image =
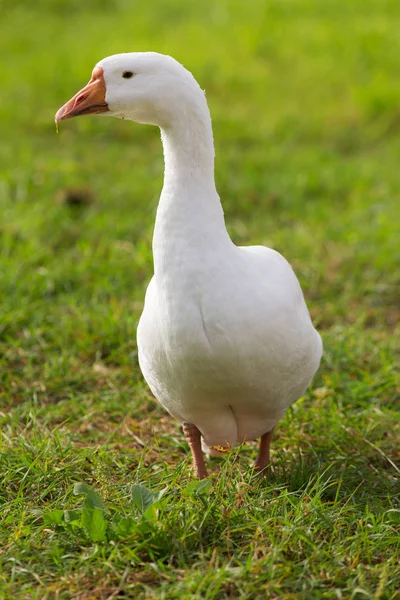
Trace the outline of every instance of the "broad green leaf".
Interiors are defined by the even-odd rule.
[[[212,487],[212,481],[208,479],[204,479],[200,481],[199,480],[197,487],[195,491],[195,495],[198,496],[207,494]]]
[[[145,536],[154,532],[154,528],[149,521],[148,521],[144,519],[138,523],[136,527],[136,531],[142,535]]]
[[[108,525],[108,523],[104,516],[103,512],[101,509],[84,506],[82,510],[81,520],[82,526],[86,529],[89,536],[91,540],[95,542],[102,541],[106,539],[106,532]]]
[[[144,511],[143,516],[147,521],[156,521],[157,519],[157,510],[159,507],[158,502],[154,502],[154,503],[147,507],[148,508]]]
[[[66,523],[70,523],[80,521],[81,516],[80,512],[79,512],[72,510],[66,510],[63,512],[64,520]]]
[[[106,510],[106,506],[100,497],[91,486],[85,483],[76,483],[74,486],[74,495],[85,495],[85,502],[87,506],[94,509]]]
[[[136,522],[133,518],[125,517],[121,517],[120,515],[116,514],[113,519],[112,524],[112,529],[118,538],[124,538],[128,537],[134,533],[136,529]]]
[[[144,486],[139,484],[134,484],[131,489],[131,494],[132,500],[135,505],[143,514],[149,506],[155,502],[157,498],[149,489]]]
[[[64,518],[64,511],[60,510],[53,510],[43,514],[43,519],[45,524],[48,525],[58,525],[63,524]]]
[[[183,496],[188,497],[196,497],[207,494],[210,489],[211,489],[212,485],[212,481],[208,479],[204,479],[199,481],[194,481],[188,484],[186,488],[183,491]]]

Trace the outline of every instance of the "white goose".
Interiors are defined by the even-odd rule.
[[[100,61],[94,69],[89,83],[56,113],[56,123],[78,115],[100,113],[160,127],[165,159],[164,184],[157,212],[153,241],[154,275],[148,287],[137,334],[140,368],[154,395],[168,412],[183,423],[183,428],[192,451],[196,476],[202,478],[207,476],[202,449],[210,453],[224,453],[231,445],[262,437],[255,468],[263,472],[269,463],[269,449],[272,430],[289,406],[302,396],[319,366],[322,350],[322,342],[311,321],[299,283],[290,265],[278,252],[263,246],[236,247],[226,231],[222,207],[214,184],[214,148],[210,115],[204,94],[191,74],[172,57],[150,52],[113,55]]]

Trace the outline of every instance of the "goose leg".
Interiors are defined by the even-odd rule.
[[[270,444],[272,436],[272,430],[266,433],[261,436],[259,451],[254,467],[256,471],[260,472],[263,476],[267,476],[267,469],[269,464],[270,454]]]
[[[205,464],[204,457],[201,447],[201,435],[199,430],[195,425],[190,423],[184,422],[183,425],[183,430],[191,450],[193,459],[194,469],[195,475],[198,479],[202,479],[207,478],[208,475]]]

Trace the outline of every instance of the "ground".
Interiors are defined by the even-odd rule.
[[[159,599],[373,599],[399,599],[399,301],[400,5],[397,0],[254,0],[244,3],[239,0],[156,0],[148,4],[121,0],[38,0],[34,4],[5,0],[1,3],[0,196],[1,391],[0,502],[0,598],[20,600]],[[216,177],[230,233],[237,244],[262,243],[281,251],[295,268],[325,347],[321,368],[307,394],[289,410],[277,428],[272,447],[270,479],[259,480],[250,469],[256,450],[253,444],[232,451],[221,463],[213,458],[210,482],[198,486],[192,477],[190,455],[179,425],[158,406],[142,379],[137,362],[135,335],[146,286],[152,273],[151,234],[163,170],[158,130],[98,116],[62,123],[57,136],[53,122],[54,112],[88,81],[93,65],[107,54],[133,50],[154,50],[171,54],[192,71],[206,91],[213,118],[216,147]]]

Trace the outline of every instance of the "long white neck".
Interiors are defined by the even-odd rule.
[[[232,243],[226,231],[222,207],[215,187],[214,176],[214,148],[210,114],[203,93],[198,89],[192,101],[178,113],[169,126],[161,129],[165,164],[164,185],[157,212],[153,241],[153,249],[155,274],[172,270],[174,264],[180,267],[185,260],[192,264],[201,261],[205,253],[214,252],[223,245]]]

